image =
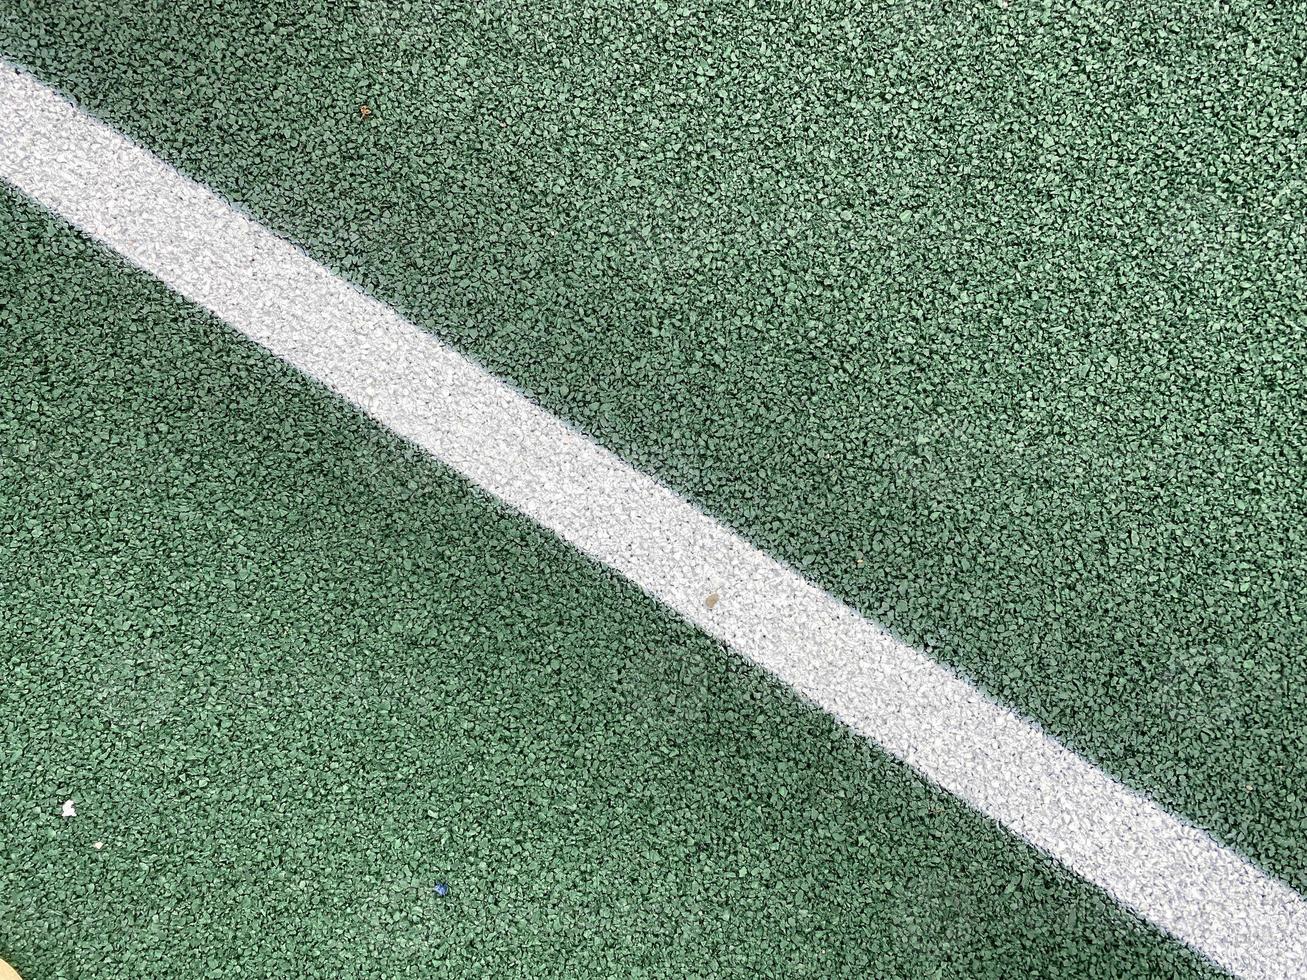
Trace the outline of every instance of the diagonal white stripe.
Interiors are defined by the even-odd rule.
[[[162,161],[78,110],[50,89],[0,62],[0,175],[57,214],[490,492],[628,579],[923,774],[1235,974],[1267,980],[1307,976],[1307,903],[1291,889],[1104,773],[921,653],[905,645],[662,486],[624,463],[373,298],[369,298]],[[714,591],[721,600],[710,610],[704,598]]]

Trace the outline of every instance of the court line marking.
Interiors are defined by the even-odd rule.
[[[291,245],[29,75],[0,61],[0,176],[36,201],[489,492],[667,605],[923,775],[1237,976],[1267,980],[1307,975],[1307,903],[1295,891],[1089,763],[1016,714],[767,555],[669,489],[625,463],[377,300],[365,295]]]

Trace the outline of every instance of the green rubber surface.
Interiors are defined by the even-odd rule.
[[[1212,975],[1191,953],[1136,921],[1101,894],[879,753],[622,582],[454,477],[191,306],[6,190],[0,197],[5,357],[0,363],[0,653],[6,710],[0,717],[0,953],[32,979],[60,977],[670,976],[1095,977]]]
[[[1,0],[0,49],[431,329],[873,617],[957,668],[1106,768],[1302,888],[1307,887],[1307,634],[1300,598],[1304,587],[1307,203],[1302,132],[1307,6],[1250,4],[875,4],[855,18],[820,4],[771,15],[744,4],[483,4],[25,3]]]

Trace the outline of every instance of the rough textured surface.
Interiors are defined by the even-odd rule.
[[[11,354],[0,366],[0,655],[11,711],[0,717],[0,789],[11,804],[0,811],[0,952],[32,978],[69,976],[514,975],[1115,976],[1205,974],[1190,954],[1139,925],[1103,897],[906,773],[639,595],[370,426],[283,366],[5,192],[0,223],[5,240],[3,325]]]
[[[31,198],[287,363],[507,505],[618,574],[889,753],[1170,934],[1245,980],[1275,980],[1307,973],[1307,901],[1239,856],[1123,786],[932,659],[905,644],[474,364],[101,122],[27,74],[0,70],[0,175]]]
[[[1303,578],[1305,236],[1301,90],[1307,18],[1303,5],[884,4],[853,20],[819,7],[777,16],[739,5],[576,6],[563,3],[452,5],[125,4],[33,5],[4,0],[0,47],[350,275],[862,609],[961,669],[1114,772],[1217,833],[1302,889],[1307,886]]]

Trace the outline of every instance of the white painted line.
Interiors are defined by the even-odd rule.
[[[52,90],[0,63],[0,175],[57,214],[490,492],[629,580],[932,780],[1222,966],[1248,978],[1307,977],[1307,903],[1294,891],[1107,775],[924,655],[910,648],[647,476],[636,471],[378,301],[365,296],[293,247],[119,134],[77,110]]]

